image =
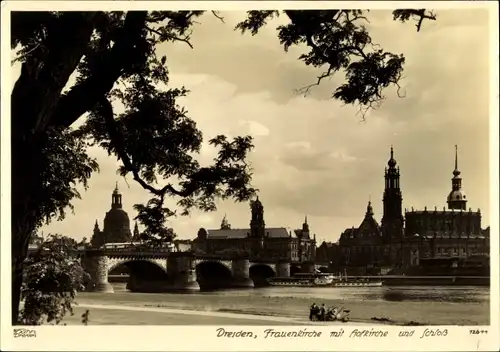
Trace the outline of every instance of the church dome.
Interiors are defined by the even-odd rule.
[[[117,185],[112,194],[112,201],[111,208],[106,214],[104,221],[104,227],[103,232],[106,242],[116,242],[114,243],[126,242],[131,239],[130,220],[127,212],[123,210],[122,205],[122,196],[118,189]]]
[[[130,224],[130,220],[128,216],[127,212],[120,208],[113,208],[115,209],[110,209],[106,214],[104,221],[106,223],[111,223],[115,225],[128,225]]]
[[[448,196],[448,201],[456,201],[465,200],[466,198],[465,194],[460,190],[453,190]]]

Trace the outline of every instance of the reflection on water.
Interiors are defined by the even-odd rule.
[[[468,302],[475,303],[488,302],[490,291],[488,287],[458,286],[392,286],[390,287],[369,287],[345,288],[283,287],[270,287],[240,290],[226,290],[206,292],[199,292],[198,295],[215,296],[250,296],[281,297],[291,297],[317,299],[326,299],[358,301],[402,301],[425,302],[452,302],[457,303]],[[112,283],[116,291],[126,291],[125,283]],[[141,293],[129,293],[132,295]]]

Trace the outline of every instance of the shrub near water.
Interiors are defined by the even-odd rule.
[[[49,239],[42,243],[38,250],[26,260],[22,290],[22,299],[24,306],[20,313],[19,323],[24,325],[59,324],[68,313],[73,315],[73,306],[77,291],[84,289],[84,282],[88,280],[88,275],[82,267],[79,260],[76,256],[76,243],[73,239],[59,235],[49,235]]]

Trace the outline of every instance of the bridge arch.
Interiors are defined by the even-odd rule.
[[[301,272],[301,268],[297,265],[293,264],[290,267],[290,275],[292,276],[296,274]]]
[[[269,265],[264,263],[255,263],[250,266],[249,273],[250,278],[254,281],[254,286],[264,286],[268,284],[268,280],[273,277],[277,276],[275,269]]]
[[[167,261],[163,260],[144,258],[109,258],[107,265],[108,276],[112,271],[116,271],[119,267],[125,266],[128,270],[130,272],[134,265],[150,265],[157,268],[166,273],[166,262]]]
[[[125,267],[129,275],[127,281],[126,288],[131,291],[136,292],[161,292],[169,280],[166,270],[166,265],[159,260],[143,258],[112,258],[116,260],[108,261],[108,273],[113,273],[121,268]]]
[[[226,288],[231,286],[233,279],[233,274],[230,266],[222,261],[212,260],[202,260],[197,262],[195,267],[197,279],[200,289],[205,290],[210,290],[222,288]]]

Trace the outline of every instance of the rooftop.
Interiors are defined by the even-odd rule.
[[[250,228],[243,228],[239,229],[207,229],[207,238],[214,239],[242,239],[248,237],[250,233]],[[280,227],[276,228],[265,228],[265,235],[270,238],[284,238],[292,236],[296,237],[295,230],[287,227]]]

